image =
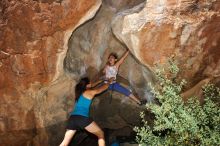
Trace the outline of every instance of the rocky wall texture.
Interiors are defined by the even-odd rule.
[[[111,24],[112,20],[117,13],[125,9],[131,8],[140,3],[145,1],[122,1],[110,0],[108,1],[103,1],[102,5],[98,13],[93,19],[86,23],[82,25],[74,31],[69,41],[69,48],[66,57],[64,61],[64,67],[66,71],[79,77],[88,76],[93,80],[96,80],[102,76],[100,73],[107,61],[108,55],[112,52],[116,52],[119,57],[126,51],[127,47],[117,39],[112,32]],[[140,125],[140,117],[139,115],[140,111],[144,110],[143,106],[139,106],[128,98],[123,95],[115,93],[108,92],[101,95],[94,100],[91,108],[91,112],[92,116],[99,125],[103,128],[111,129],[115,132],[110,136],[129,136],[133,130],[134,125]],[[150,101],[152,100],[152,96],[149,91],[148,83],[153,80],[153,76],[150,71],[146,68],[130,54],[126,59],[119,69],[118,82],[129,89],[133,90],[136,96],[142,99]],[[112,103],[110,101],[112,95]]]
[[[181,70],[180,76],[189,82],[189,88],[205,78],[211,78],[220,74],[220,62],[219,58],[220,48],[220,10],[219,12],[220,2],[217,0],[212,0],[208,1],[200,0],[158,0],[148,0],[147,2],[128,10],[119,12],[112,22],[112,29],[117,38],[127,45],[127,46],[133,54],[140,62],[154,71],[153,67],[156,63],[163,64],[169,57],[174,56]]]
[[[68,111],[74,103],[73,87],[80,77],[87,75],[93,79],[97,79],[100,72],[106,62],[109,52],[116,52],[120,57],[128,48],[131,52],[124,64],[120,67],[118,79],[123,85],[132,90],[138,96],[149,101],[153,100],[148,83],[155,83],[153,67],[155,63],[163,64],[171,56],[175,57],[181,71],[178,77],[187,79],[188,86],[182,95],[184,99],[192,95],[201,95],[201,86],[211,81],[219,83],[220,67],[219,55],[220,51],[220,1],[215,0],[102,0],[51,0],[1,0],[0,5],[0,118],[0,146],[51,146],[58,145],[62,139],[65,129],[65,122],[68,116]],[[94,100],[91,110],[91,114],[97,123],[103,128],[112,129],[112,136],[129,136],[134,125],[140,124],[139,112],[144,108],[137,105],[124,96],[114,92],[106,92]],[[149,120],[153,117],[146,111]],[[90,20],[82,25],[86,20]]]
[[[220,74],[219,63],[219,47],[220,43],[219,24],[219,2],[214,0],[209,2],[205,1],[194,1],[182,0],[176,1],[158,0],[139,1],[134,4],[134,1],[104,1],[101,8],[94,19],[78,28],[73,34],[69,42],[69,49],[63,65],[67,71],[78,76],[83,76],[88,75],[92,78],[97,78],[96,74],[98,74],[105,64],[109,53],[114,51],[120,56],[128,48],[131,53],[119,70],[119,75],[124,77],[119,82],[136,92],[139,97],[152,101],[152,97],[150,93],[148,83],[154,83],[154,65],[158,63],[163,65],[172,55],[180,68],[179,78],[185,78],[188,82],[186,90],[182,95],[184,100],[190,96],[195,95],[201,98],[201,87],[212,80],[217,80],[217,76]],[[140,124],[140,120],[137,115],[142,108],[130,103],[129,99],[119,94],[113,94],[113,102],[109,104],[110,93],[97,98],[94,102],[92,109],[92,114],[96,121],[104,128],[114,129],[115,130],[130,127],[130,131],[134,125]],[[121,134],[127,135],[122,132]],[[131,123],[135,123],[133,126]]]
[[[69,50],[67,51],[67,55],[64,61],[64,67],[66,71],[77,76],[81,77],[87,75],[91,77],[94,80],[101,76],[100,72],[101,72],[107,61],[108,55],[112,52],[116,52],[120,58],[126,50],[126,46],[117,39],[112,32],[111,23],[112,20],[117,13],[117,12],[131,7],[140,3],[144,1],[141,1],[134,3],[134,1],[130,1],[125,4],[121,1],[120,5],[114,6],[113,4],[117,1],[104,1],[100,9],[95,18],[83,25],[78,28],[72,35],[69,42]],[[150,71],[146,68],[130,54],[125,61],[121,66],[119,70],[119,80],[126,84],[129,88],[134,89],[139,96],[146,99],[151,100],[151,98],[146,91],[148,91],[148,87],[147,83],[152,81],[153,77]]]
[[[63,60],[66,54],[68,40],[74,29],[87,20],[93,17],[101,4],[101,0],[82,0],[78,1],[66,0],[5,0],[0,1],[0,98],[0,145],[15,146],[35,145],[38,146],[57,145],[61,140],[61,133],[63,138],[63,132],[57,132],[66,129],[61,126],[66,119],[67,113],[67,107],[68,101],[74,101],[66,97],[71,95],[74,82],[71,78],[65,75],[63,71]]]

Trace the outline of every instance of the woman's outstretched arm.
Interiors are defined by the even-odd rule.
[[[108,83],[104,83],[102,86],[95,89],[93,89],[93,95],[95,96],[97,94],[101,93],[107,89],[108,89],[109,85],[109,81]]]
[[[92,88],[96,86],[102,82],[104,80],[98,80],[94,82],[92,82],[86,86],[88,87],[86,88]]]
[[[90,90],[86,90],[84,93],[85,96],[91,99],[97,94],[101,93],[107,89],[108,89],[108,88],[110,84],[114,79],[115,78],[111,78],[110,80],[109,78],[109,81],[101,86],[95,89]]]
[[[90,99],[94,98],[96,94],[97,94],[101,93],[107,89],[108,89],[109,85],[109,83],[106,83],[102,85],[102,86],[95,89],[87,90],[83,93],[84,96]]]

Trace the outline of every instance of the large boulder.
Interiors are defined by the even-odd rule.
[[[148,83],[154,83],[154,67],[155,63],[165,63],[169,57],[174,56],[181,70],[179,77],[188,79],[188,88],[194,87],[189,91],[182,94],[184,99],[189,96],[194,95],[201,95],[201,87],[213,76],[209,72],[214,72],[214,74],[219,74],[219,67],[218,69],[219,58],[213,51],[219,47],[219,39],[218,26],[210,30],[213,26],[217,25],[214,20],[219,18],[218,15],[217,2],[191,1],[186,0],[177,2],[175,1],[157,1],[152,0],[146,1],[120,1],[104,1],[97,15],[90,21],[86,23],[73,32],[69,42],[69,48],[64,63],[66,71],[79,77],[87,75],[93,79],[97,77],[105,64],[109,53],[116,52],[120,56],[128,48],[131,53],[120,68],[119,75],[123,77],[119,79],[119,82],[136,92],[139,97],[147,99],[149,101],[153,100]],[[113,100],[111,104],[108,101],[111,95],[105,94],[95,100],[92,109],[92,114],[99,125],[103,128],[113,129],[119,131],[126,127],[130,127],[130,133],[133,126],[140,124],[139,112],[143,109],[134,104],[130,104],[131,101],[119,94],[113,94]],[[216,39],[209,36],[216,32]],[[208,28],[211,32],[205,36],[202,34],[208,33]],[[198,82],[208,77],[204,82]],[[148,113],[149,119],[152,117]],[[207,65],[208,61],[212,64]],[[208,57],[213,59],[207,60]],[[122,134],[127,135],[123,131]]]
[[[87,75],[93,79],[98,79],[100,71],[105,65],[109,52],[117,52],[120,57],[128,47],[131,53],[120,68],[118,81],[133,91],[136,95],[149,101],[153,100],[148,83],[154,83],[154,63],[163,63],[172,55],[178,63],[181,71],[179,77],[188,79],[188,90],[181,95],[185,98],[194,94],[201,95],[201,87],[214,78],[219,83],[220,65],[219,55],[220,35],[219,31],[220,17],[220,1],[216,0],[146,0],[102,0],[82,0],[78,1],[74,0],[1,0],[0,5],[0,96],[0,145],[23,146],[29,145],[40,146],[58,145],[62,140],[65,129],[65,125],[69,109],[74,105],[74,98],[73,87],[80,77]],[[93,103],[91,113],[96,122],[103,128],[112,129],[110,137],[131,135],[133,126],[140,124],[139,112],[145,109],[137,105],[123,95],[113,92],[111,101],[111,91],[96,98]],[[146,110],[147,118],[151,121],[152,115]],[[90,19],[86,24],[81,24]],[[95,138],[90,139],[95,142]]]
[[[161,64],[168,60],[171,56],[175,58],[181,70],[180,75],[181,78],[186,78],[189,83],[189,87],[197,83],[201,80],[207,77],[212,77],[220,74],[220,46],[220,12],[220,2],[215,0],[211,1],[197,0],[178,0],[180,1],[172,0],[149,0],[133,8],[119,12],[112,22],[112,28],[115,36],[129,48],[132,53],[141,63],[150,68],[150,70],[154,72],[154,65],[157,63]]]
[[[146,109],[145,105],[140,106],[129,98],[121,94],[114,91],[109,91],[102,94],[102,95],[95,98],[91,107],[91,115],[93,118],[101,127],[112,130],[112,131],[109,138],[119,136],[125,136],[129,137],[132,133],[135,126],[142,126],[140,114],[141,112],[145,112],[146,116],[146,120],[150,123],[152,123],[153,119],[153,117],[151,113],[147,110]]]
[[[100,78],[102,70],[107,61],[108,55],[112,52],[116,52],[120,58],[127,48],[116,38],[112,32],[111,24],[112,20],[117,13],[122,10],[130,8],[138,4],[144,2],[141,0],[137,1],[131,0],[125,1],[107,0],[103,1],[102,5],[99,11],[93,19],[82,25],[74,31],[69,41],[69,47],[64,63],[65,70],[69,73],[79,77],[88,76],[93,80]],[[94,99],[91,111],[92,116],[97,123],[104,129],[109,129],[113,131],[110,137],[119,136],[129,136],[133,131],[133,127],[136,125],[140,125],[141,121],[140,116],[140,111],[144,110],[144,106],[140,106],[132,102],[129,98],[115,92],[111,95],[111,91],[101,95]],[[149,89],[148,83],[153,81],[153,77],[150,71],[142,65],[130,54],[125,61],[121,66],[119,70],[118,82],[127,88],[132,90],[139,98],[143,99],[147,99],[149,101],[153,100],[151,95]],[[110,99],[112,95],[112,102],[110,102]]]
[[[100,73],[105,65],[107,61],[108,55],[112,52],[116,52],[120,58],[127,48],[116,38],[112,32],[111,24],[112,20],[117,13],[122,10],[130,8],[134,6],[139,3],[143,2],[142,0],[136,1],[132,0],[124,2],[125,1],[117,1],[113,0],[111,1],[104,1],[99,11],[95,17],[90,21],[84,24],[74,31],[70,39],[69,44],[69,48],[66,57],[64,61],[64,66],[66,71],[79,77],[87,75],[93,80],[98,79],[101,75]],[[123,82],[136,92],[139,97],[143,99],[147,99],[148,101],[152,101],[152,96],[149,92],[148,82],[153,82],[153,74],[130,54],[125,61],[121,66],[119,70],[119,82]]]
[[[66,98],[72,93],[74,82],[71,78],[65,75],[63,69],[63,61],[68,47],[67,44],[72,31],[84,22],[94,16],[101,4],[101,0],[82,0],[78,1],[62,0],[13,0],[2,0],[0,4],[0,79],[0,145],[20,146],[31,145],[39,146],[56,145],[62,140],[60,134],[63,138],[63,133],[65,129],[62,125],[66,119],[68,101],[72,101],[71,98]],[[63,129],[62,132],[55,131],[55,128]]]

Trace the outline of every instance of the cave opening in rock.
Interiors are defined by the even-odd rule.
[[[68,43],[68,50],[64,62],[64,69],[67,74],[74,76],[76,80],[84,76],[89,76],[93,80],[97,80],[99,77],[99,73],[107,62],[108,55],[112,52],[116,52],[120,56],[128,49],[125,44],[118,40],[112,30],[112,21],[117,14],[130,9],[137,5],[143,5],[144,0],[117,1],[115,0],[105,0],[94,18],[77,28],[72,34]],[[118,93],[113,92],[113,98],[112,102],[109,102],[111,93],[106,92],[94,99],[91,109],[91,114],[95,121],[103,128],[107,130],[108,138],[110,141],[116,137],[129,137],[133,136],[133,141],[134,139],[133,127],[140,124],[140,119],[139,114],[143,107],[138,107],[135,103],[131,102],[128,98]],[[131,53],[126,59],[126,60],[121,66],[119,70],[119,81],[125,86],[133,91],[141,99],[152,101],[153,98],[149,91],[148,82],[152,82],[153,78],[150,71],[138,61],[135,58]],[[143,6],[139,6],[139,10],[141,10]]]
[[[68,45],[68,50],[66,56],[64,60],[64,68],[65,72],[79,78],[86,75],[94,79],[98,78],[97,74],[102,70],[105,65],[107,61],[108,55],[112,52],[116,52],[119,57],[128,49],[126,44],[122,42],[117,38],[112,30],[112,21],[115,15],[119,14],[124,11],[131,9],[137,5],[141,5],[137,11],[139,11],[144,7],[145,0],[132,1],[125,1],[105,0],[94,18],[90,20],[76,29],[72,34],[69,40]],[[124,80],[130,88],[135,88],[135,91],[141,96],[151,102],[152,98],[147,92],[149,91],[147,82],[152,82],[153,80],[152,74],[148,68],[140,63],[134,56],[131,52],[125,62],[120,68],[119,73],[120,77],[122,77],[122,81]]]

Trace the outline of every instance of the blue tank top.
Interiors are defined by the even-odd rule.
[[[79,115],[87,117],[89,117],[90,106],[92,101],[92,100],[89,99],[84,97],[85,96],[81,95],[78,100],[75,104],[75,107],[71,113],[71,115]]]

